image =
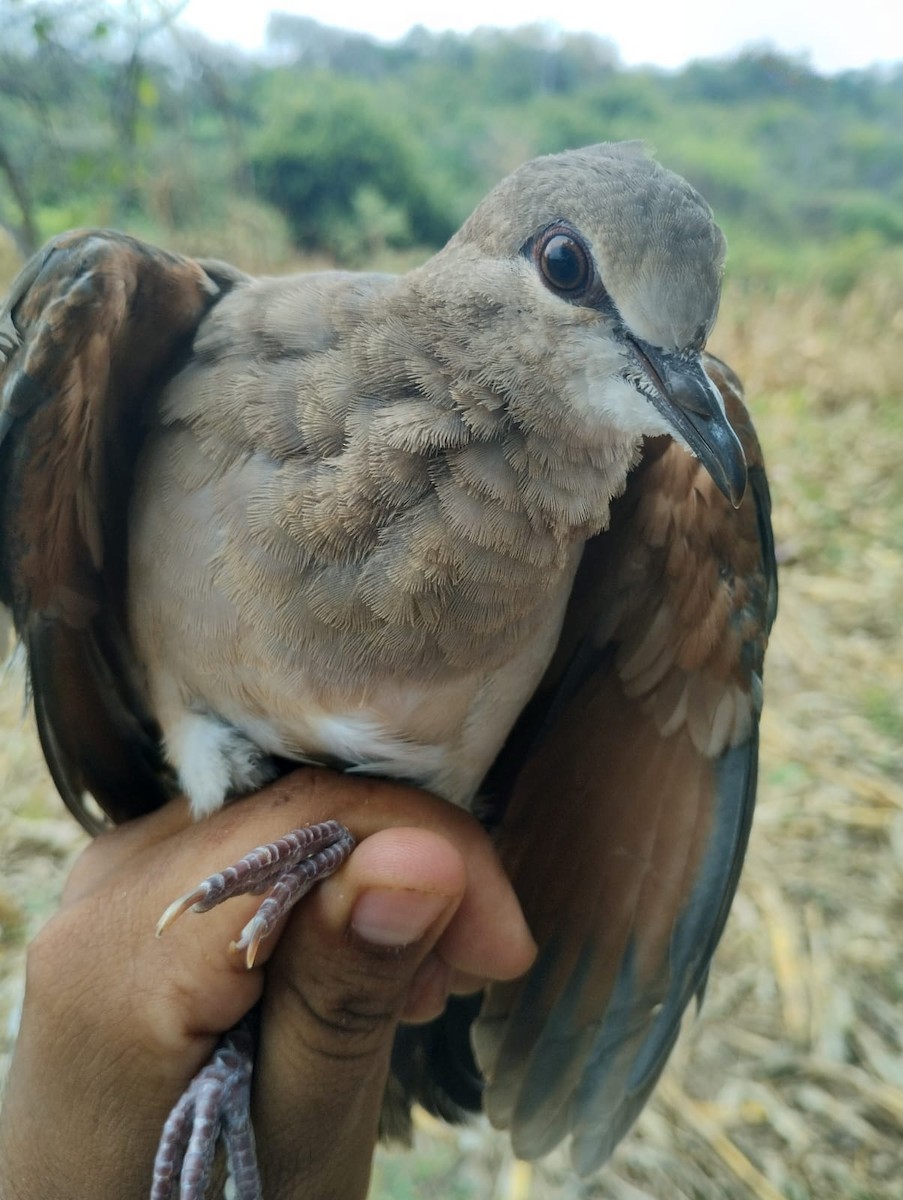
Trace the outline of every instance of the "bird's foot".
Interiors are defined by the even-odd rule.
[[[223,1139],[235,1200],[262,1200],[250,1114],[250,1093],[255,1039],[247,1019],[226,1034],[209,1062],[194,1078],[166,1122],[156,1156],[150,1200],[203,1200],[209,1183],[217,1140]],[[333,874],[349,856],[355,844],[351,833],[336,820],[294,830],[273,843],[258,847],[227,869],[211,876],[169,906],[157,924],[158,937],[188,909],[205,913],[231,896],[268,893],[231,948],[244,954],[247,967],[252,967],[260,944],[278,922],[315,884]]]
[[[222,1137],[236,1200],[263,1200],[250,1115],[251,1080],[255,1040],[248,1023],[244,1021],[225,1035],[208,1063],[194,1078],[171,1113],[164,1127],[155,1160],[150,1200],[204,1200],[209,1182],[217,1140]]]
[[[189,908],[198,913],[208,911],[230,897],[238,895],[269,893],[231,948],[244,955],[248,968],[253,966],[260,943],[274,928],[279,919],[317,883],[335,872],[349,856],[356,843],[349,831],[337,821],[327,821],[292,831],[273,843],[258,847],[222,872],[210,876],[167,908],[157,925],[158,937]]]

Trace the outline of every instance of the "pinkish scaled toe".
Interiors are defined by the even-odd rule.
[[[194,1078],[166,1122],[155,1159],[150,1200],[205,1200],[217,1142],[221,1137],[225,1148],[236,1200],[262,1200],[261,1188],[250,1116],[250,1093],[255,1039],[247,1022],[242,1022],[224,1037],[208,1063]]]
[[[252,1014],[225,1035],[207,1065],[197,1074],[167,1119],[157,1152],[150,1200],[205,1200],[217,1143],[221,1139],[226,1151],[235,1200],[262,1200],[250,1113],[251,1082],[255,1043]],[[243,953],[249,970],[253,965],[261,941],[272,932],[279,920],[318,882],[333,874],[349,856],[356,842],[348,830],[337,821],[328,821],[291,831],[273,843],[256,848],[233,865],[207,879],[168,907],[157,925],[158,937],[186,911],[206,912],[233,896],[268,893],[231,948]]]
[[[272,932],[277,922],[317,883],[335,872],[349,856],[355,844],[351,833],[339,822],[331,820],[291,831],[273,843],[257,847],[233,865],[201,882],[198,886],[172,903],[161,916],[156,932],[159,937],[186,911],[205,912],[236,895],[269,893],[230,948],[244,953],[248,968],[252,967],[261,941]]]

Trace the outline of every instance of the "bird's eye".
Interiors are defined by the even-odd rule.
[[[545,232],[538,245],[536,256],[543,280],[550,289],[563,295],[573,296],[584,291],[593,278],[592,261],[587,247],[573,234],[553,229]]]

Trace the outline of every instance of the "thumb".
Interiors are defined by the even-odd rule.
[[[286,929],[266,970],[261,1037],[256,1073],[254,1116],[265,1195],[275,1198],[315,1195],[320,1200],[355,1200],[366,1195],[393,1038],[400,1017],[424,1019],[436,1014],[443,1006],[451,971],[432,950],[459,906],[467,885],[467,869],[461,852],[441,835],[418,828],[395,828],[376,833],[358,846],[342,871],[315,891]]]

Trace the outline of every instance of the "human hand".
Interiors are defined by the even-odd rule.
[[[98,838],[80,857],[65,888],[61,907],[29,949],[26,1000],[0,1126],[0,1182],[5,1200],[146,1200],[155,1148],[168,1112],[224,1033],[263,997],[262,1031],[256,1067],[253,1112],[265,1196],[270,1200],[359,1200],[366,1194],[392,1040],[399,1019],[426,1020],[440,1012],[449,990],[465,990],[488,978],[511,978],[528,968],[534,948],[515,899],[485,834],[471,817],[443,801],[397,785],[304,769],[198,823],[191,823],[183,800]],[[347,824],[360,843],[343,869],[314,890],[262,949],[251,971],[228,949],[230,940],[252,914],[259,899],[244,896],[201,916],[185,916],[159,941],[151,931],[169,900],[205,875],[292,828],[328,817]]]

